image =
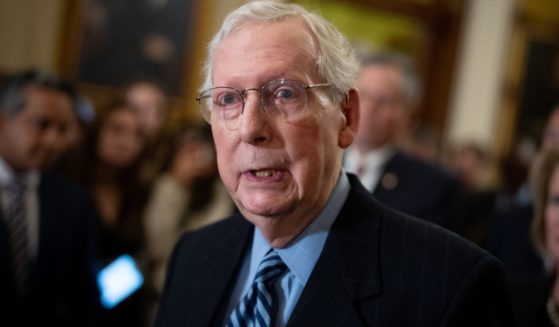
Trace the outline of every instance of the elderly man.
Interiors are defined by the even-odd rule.
[[[183,236],[173,254],[156,324],[163,326],[457,326],[513,324],[504,271],[500,263],[482,250],[434,225],[398,213],[376,202],[353,175],[341,171],[342,150],[352,143],[359,120],[359,97],[353,86],[358,69],[351,45],[330,23],[296,5],[263,1],[248,3],[230,14],[209,46],[204,90],[198,98],[205,118],[211,123],[217,150],[219,173],[240,212],[220,223]]]

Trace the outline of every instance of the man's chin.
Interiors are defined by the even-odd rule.
[[[253,219],[280,219],[288,215],[293,212],[293,208],[289,207],[279,206],[277,202],[273,203],[260,203],[257,205],[253,204],[245,206],[243,205],[239,206],[241,212],[244,216],[250,220]]]

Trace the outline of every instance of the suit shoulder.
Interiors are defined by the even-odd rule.
[[[430,266],[441,271],[445,269],[452,269],[467,271],[476,265],[480,260],[487,259],[490,261],[498,261],[487,252],[473,243],[450,231],[436,224],[398,212],[386,207],[383,209],[385,218],[383,219],[382,234],[383,242],[388,252],[397,251],[410,258],[410,263],[416,262],[418,267],[428,262]]]
[[[250,224],[238,213],[235,214],[227,218],[193,231],[188,231],[183,233],[177,246],[178,249],[192,247],[194,243],[198,246],[204,242],[213,241],[217,239],[221,239],[223,235],[231,231],[237,230],[240,226]]]
[[[387,169],[394,168],[392,169],[406,170],[412,172],[416,176],[431,179],[435,178],[438,180],[444,181],[450,183],[455,183],[457,182],[455,178],[441,166],[434,163],[428,162],[409,155],[401,152],[398,152],[394,157],[392,163],[387,165]]]

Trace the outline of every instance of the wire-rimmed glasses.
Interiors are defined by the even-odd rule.
[[[330,83],[310,84],[306,84],[302,82],[284,79],[270,81],[259,88],[249,88],[241,90],[230,87],[216,87],[203,91],[196,99],[200,106],[201,112],[206,121],[212,123],[212,114],[214,120],[220,120],[224,122],[227,127],[232,130],[238,129],[241,118],[244,108],[246,98],[248,91],[257,91],[260,95],[260,104],[262,109],[267,113],[273,117],[279,117],[288,121],[292,120],[299,116],[304,110],[307,104],[307,97],[306,90],[311,88],[324,87],[330,86]]]

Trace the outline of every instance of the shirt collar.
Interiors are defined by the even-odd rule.
[[[289,269],[304,286],[307,282],[314,267],[322,251],[331,227],[339,213],[349,193],[350,187],[349,181],[346,173],[342,171],[337,183],[330,196],[325,208],[321,212],[287,247],[275,250],[282,259]],[[255,228],[251,256],[250,269],[249,273],[252,278],[256,272],[257,267],[261,260],[271,247],[267,242],[258,228]]]
[[[346,160],[345,165],[346,169],[350,172],[356,173],[358,169],[359,165],[364,165],[368,169],[376,170],[381,168],[394,154],[397,150],[391,145],[386,145],[382,147],[368,152],[363,154],[358,151],[357,148],[353,147],[348,149],[346,155]]]
[[[4,187],[12,183],[15,178],[15,174],[10,166],[6,162],[1,156],[0,159],[0,186]],[[23,175],[20,177],[24,179],[27,186],[32,189],[36,188],[40,180],[40,176],[39,172],[34,170],[23,174]]]

